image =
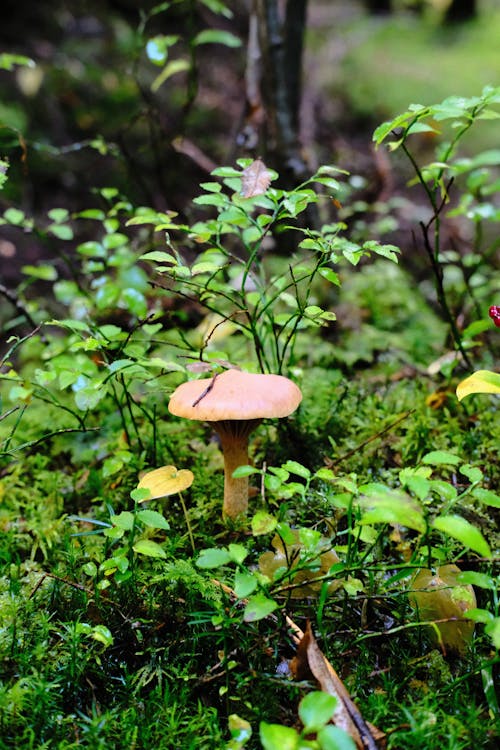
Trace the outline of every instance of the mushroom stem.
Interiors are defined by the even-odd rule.
[[[248,464],[248,434],[238,435],[231,434],[224,432],[219,432],[224,458],[224,490],[223,515],[228,518],[235,518],[240,515],[246,513],[248,509],[248,490],[249,486],[248,477],[235,478],[231,475],[237,467]]]
[[[244,420],[222,420],[211,424],[220,438],[224,459],[224,470],[225,474],[224,489],[223,516],[227,518],[234,518],[247,512],[248,506],[248,477],[235,478],[231,475],[237,467],[249,464],[248,455],[248,439],[251,432],[260,424],[261,418]]]

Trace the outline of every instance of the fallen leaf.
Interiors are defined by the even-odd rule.
[[[476,607],[476,598],[472,585],[459,583],[460,570],[455,564],[449,564],[439,568],[434,572],[427,569],[420,570],[414,578],[409,596],[412,607],[417,610],[419,618],[423,621],[437,620],[436,627],[440,634],[441,646],[445,649],[464,654],[473,637],[474,629],[474,622],[466,619],[467,611]],[[430,637],[434,642],[438,641],[435,629],[429,628]]]
[[[292,673],[299,680],[306,679],[312,675],[317,681],[321,689],[337,699],[337,704],[332,716],[332,722],[351,736],[359,750],[380,750],[385,734],[366,722],[357,708],[335,670],[320,649],[313,635],[310,623],[308,623],[306,630],[298,645],[296,656],[291,662],[290,666]]]

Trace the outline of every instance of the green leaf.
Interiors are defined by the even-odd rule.
[[[68,225],[56,224],[52,224],[47,227],[47,231],[48,231],[59,239],[67,241],[73,239],[74,235],[72,228]]]
[[[206,569],[216,568],[220,566],[228,564],[231,560],[228,550],[224,548],[209,548],[202,551],[196,561],[196,564],[199,568]]]
[[[78,390],[75,394],[75,405],[82,411],[90,410],[94,409],[104,396],[106,392],[104,388],[98,389],[93,386],[85,387]]]
[[[231,714],[228,718],[228,728],[231,736],[232,742],[227,746],[226,750],[239,750],[250,738],[252,734],[252,729],[250,723],[236,714]]]
[[[388,491],[387,493],[379,492],[360,498],[359,504],[363,511],[359,524],[387,523],[404,526],[418,531],[422,533],[425,531],[425,523],[423,511],[416,500],[402,493]]]
[[[168,522],[161,513],[148,509],[144,509],[137,512],[137,518],[145,525],[152,528],[159,529],[169,530],[170,526]]]
[[[54,208],[48,211],[48,216],[53,222],[58,224],[67,221],[69,217],[69,213],[67,209],[63,208]]]
[[[308,734],[319,731],[323,727],[331,720],[337,701],[334,696],[322,691],[314,691],[309,693],[301,700],[298,711],[299,716],[304,726],[304,733]]]
[[[476,393],[495,394],[500,394],[500,374],[484,370],[478,370],[470,376],[459,383],[456,390],[456,394],[459,402],[468,395]]]
[[[276,528],[277,520],[275,517],[264,511],[258,511],[253,517],[251,522],[252,534],[255,536],[271,533]]]
[[[134,524],[134,514],[128,511],[124,511],[119,514],[113,515],[111,519],[113,525],[123,530],[127,531],[132,529]]]
[[[254,592],[258,584],[256,577],[250,573],[239,571],[237,571],[235,575],[234,584],[234,591],[237,597],[241,599],[246,598]]]
[[[320,744],[321,750],[357,750],[357,745],[349,734],[339,727],[332,725],[327,725],[318,732],[317,738]]]
[[[13,70],[15,65],[17,65],[31,68],[35,68],[36,64],[34,60],[23,55],[18,54],[6,53],[0,53],[0,69],[11,71]]]
[[[22,272],[27,275],[40,280],[48,281],[52,281],[57,279],[57,270],[52,266],[43,264],[36,266],[30,265],[26,265],[21,268]]]
[[[490,548],[479,529],[474,526],[464,518],[455,514],[438,516],[432,523],[432,527],[461,542],[465,547],[469,548],[481,556],[490,558],[492,553]]]
[[[288,472],[299,476],[305,479],[309,479],[311,475],[310,470],[299,463],[293,460],[289,460],[283,464],[281,468]]]
[[[102,244],[95,241],[88,241],[78,245],[76,249],[78,253],[87,257],[102,258],[106,258],[106,252]]]
[[[376,241],[368,241],[363,244],[363,251],[372,252],[382,257],[384,257],[394,262],[398,263],[398,255],[400,252],[399,248],[396,246],[388,244],[381,244]]]
[[[238,467],[233,471],[232,476],[234,478],[241,478],[249,476],[253,474],[260,473],[260,471],[254,467],[249,465],[243,465]]]
[[[137,488],[132,490],[130,494],[131,498],[136,502],[140,503],[145,501],[151,498],[151,492],[149,488]]]
[[[196,35],[193,41],[194,45],[208,44],[212,43],[224,45],[228,47],[237,48],[241,46],[241,40],[233,34],[227,31],[216,29],[205,29]]]
[[[160,66],[166,62],[169,48],[178,41],[179,37],[174,35],[157,35],[149,40],[146,45],[146,53],[149,60],[154,64]]]
[[[199,0],[201,3],[211,10],[214,14],[218,14],[224,17],[229,19],[233,17],[233,13],[226,3],[221,0]]]
[[[444,451],[440,450],[436,450],[428,453],[422,457],[422,463],[426,464],[439,466],[440,465],[451,465],[455,466],[462,462],[460,458],[454,454]]]
[[[277,724],[270,724],[262,721],[259,726],[259,733],[261,742],[264,750],[299,750],[300,737],[295,729]]]
[[[93,627],[91,633],[91,637],[95,640],[99,642],[104,644],[104,646],[108,647],[112,645],[114,640],[110,630],[104,625],[98,624]]]
[[[497,581],[489,575],[487,574],[474,571],[462,571],[457,577],[457,582],[461,584],[471,585],[488,590],[496,591],[498,586]]]
[[[478,467],[473,466],[469,464],[463,464],[459,469],[460,473],[463,475],[472,483],[480,482],[483,478],[483,474],[482,470]]]
[[[481,502],[491,507],[500,508],[500,496],[490,490],[482,488],[474,488],[471,494],[477,499]]]
[[[20,225],[24,222],[25,218],[24,212],[18,209],[14,208],[8,208],[3,215],[6,222],[15,225]]]
[[[237,563],[235,564],[241,565],[248,555],[248,550],[244,546],[240,544],[230,543],[228,546],[228,553],[231,561]]]
[[[133,549],[136,553],[155,558],[161,559],[166,558],[166,554],[163,548],[157,543],[151,540],[140,540],[133,545]]]
[[[161,87],[163,83],[171,77],[179,73],[186,71],[190,69],[190,62],[186,59],[177,59],[167,63],[167,64],[151,85],[152,92],[154,93]]]
[[[103,477],[109,477],[115,474],[122,469],[124,463],[122,458],[114,456],[111,456],[104,460],[102,471]]]
[[[331,269],[327,267],[324,267],[319,270],[320,275],[332,284],[336,286],[340,286],[340,280],[337,274]]]
[[[270,599],[260,592],[250,598],[244,610],[243,619],[246,622],[254,622],[262,619],[271,614],[274,610],[278,608],[278,604],[274,600]]]
[[[112,527],[104,529],[103,533],[107,538],[114,539],[120,539],[122,538],[124,534],[124,530],[118,527]]]
[[[500,650],[500,617],[496,617],[490,622],[485,626],[485,632],[492,640],[494,647],[498,650]]]

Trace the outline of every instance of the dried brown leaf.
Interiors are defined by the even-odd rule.
[[[310,623],[308,623],[306,630],[298,646],[296,656],[292,661],[290,665],[292,672],[297,679],[306,679],[312,675],[317,681],[322,690],[337,698],[337,704],[332,719],[335,725],[349,733],[360,750],[380,750],[384,736],[382,732],[365,721],[333,667],[321,651],[313,635]]]
[[[260,158],[255,160],[247,167],[242,171],[242,188],[241,193],[243,197],[247,198],[256,196],[266,192],[271,182],[271,173]]]

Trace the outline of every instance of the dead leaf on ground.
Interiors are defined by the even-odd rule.
[[[332,716],[332,722],[351,736],[359,750],[379,750],[385,746],[383,732],[365,721],[333,667],[321,651],[313,635],[310,623],[308,623],[306,630],[298,645],[296,656],[292,660],[290,665],[291,671],[295,678],[299,680],[307,679],[313,676],[317,681],[321,690],[337,698],[337,705]]]

